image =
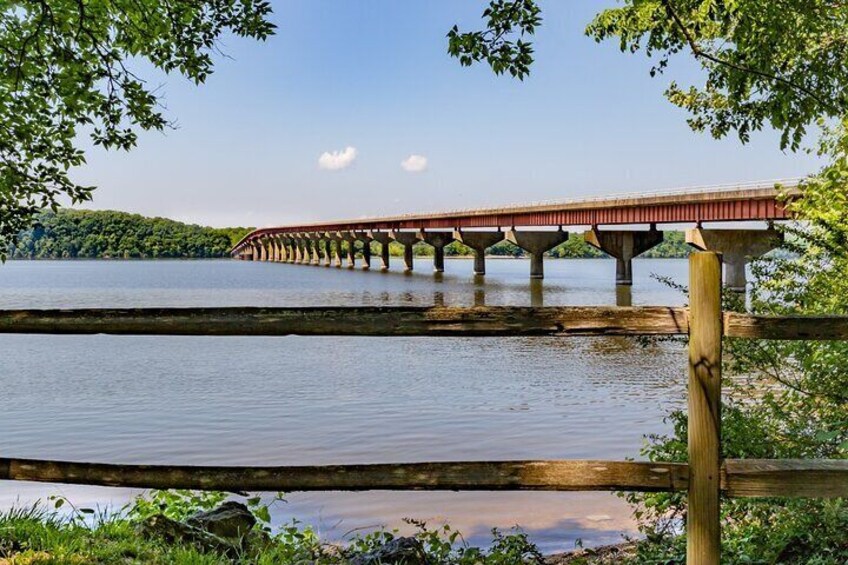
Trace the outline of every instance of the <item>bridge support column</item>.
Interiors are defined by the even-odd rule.
[[[279,236],[272,236],[272,248],[273,252],[272,259],[275,262],[282,262],[283,249]]]
[[[419,239],[430,245],[434,248],[434,272],[439,273],[444,272],[444,248],[454,240],[452,232],[426,232],[422,231],[419,235]]]
[[[392,232],[391,237],[400,243],[404,246],[404,272],[412,272],[414,267],[413,258],[413,245],[418,242],[419,233],[415,232]]]
[[[322,238],[321,240],[323,243],[321,250],[323,253],[323,266],[327,267],[331,267],[331,240],[326,237],[327,234],[320,234]]]
[[[584,238],[586,242],[616,259],[616,285],[632,285],[632,259],[654,247],[663,241],[663,232],[659,231],[652,227],[651,231],[601,231],[595,228],[584,233]]]
[[[385,271],[389,270],[390,264],[390,249],[389,247],[391,240],[390,234],[386,232],[375,232],[373,231],[368,233],[371,239],[379,242],[381,246],[381,270]]]
[[[343,241],[347,243],[346,266],[349,269],[354,269],[356,265],[355,246],[356,240],[352,232],[340,232]]]
[[[505,238],[530,254],[530,278],[535,279],[540,279],[544,278],[543,258],[544,253],[564,242],[568,239],[568,233],[561,230],[555,231],[531,231],[519,232],[515,230],[510,230]]]
[[[293,240],[295,255],[294,263],[299,264],[303,263],[303,243],[298,233]]]
[[[371,266],[371,238],[368,232],[353,232],[356,239],[363,243],[362,254],[363,263],[362,268],[364,270],[369,270]]]
[[[470,232],[457,230],[452,237],[474,251],[474,264],[473,271],[474,275],[485,275],[485,253],[488,248],[504,240],[504,234],[499,230],[495,232]]]
[[[280,263],[285,263],[288,258],[288,254],[286,250],[286,242],[284,238],[280,236],[281,237],[277,237],[277,261]]]
[[[311,264],[315,266],[320,266],[321,262],[320,251],[321,235],[315,233],[310,235],[311,240],[312,244],[312,259]]]
[[[295,263],[295,254],[294,241],[291,237],[287,236],[284,240],[284,245],[286,249],[286,263]]]
[[[764,230],[753,230],[711,229],[696,228],[686,231],[686,242],[694,248],[705,251],[713,251],[721,253],[725,267],[724,274],[724,287],[737,292],[745,292],[747,283],[745,268],[748,258],[758,257],[780,246],[783,240],[783,235],[772,228]]]
[[[280,261],[285,263],[289,262],[291,257],[290,252],[289,240],[285,237],[281,237],[280,240],[281,252],[281,256]]]
[[[264,239],[260,239],[258,243],[259,249],[259,260],[265,262],[263,261],[267,261],[267,243]]]
[[[309,240],[309,235],[304,233],[302,241],[303,248],[302,255],[302,264],[306,265],[310,265],[312,260],[312,243],[310,239]]]
[[[264,240],[265,257],[265,261],[270,262],[274,261],[274,245],[273,238],[269,237]]]
[[[329,241],[332,245],[332,254],[331,265],[337,268],[340,268],[342,264],[341,255],[342,257],[342,249],[341,244],[342,240],[338,232],[328,232],[327,235]]]

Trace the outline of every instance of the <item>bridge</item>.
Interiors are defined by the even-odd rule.
[[[722,253],[725,267],[724,285],[743,292],[746,285],[745,265],[748,260],[766,253],[781,244],[781,235],[773,227],[773,221],[791,219],[786,202],[798,196],[798,180],[790,180],[579,200],[544,202],[526,205],[368,218],[261,228],[249,233],[232,248],[231,256],[238,259],[341,267],[344,256],[348,268],[355,269],[357,256],[361,256],[363,269],[371,269],[372,242],[380,244],[381,271],[390,269],[389,245],[393,242],[404,246],[403,269],[408,272],[414,268],[413,246],[422,242],[434,248],[434,271],[444,271],[445,246],[456,240],[474,252],[474,275],[485,275],[486,249],[506,239],[524,250],[530,257],[530,278],[542,279],[544,275],[543,254],[568,240],[569,233],[565,228],[585,228],[584,241],[616,259],[616,285],[632,285],[632,259],[663,242],[663,233],[657,225],[687,224],[696,226],[686,230],[686,242],[697,249]],[[748,222],[768,222],[767,229],[706,228],[703,223]]]

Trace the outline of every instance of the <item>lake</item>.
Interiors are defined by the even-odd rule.
[[[686,351],[675,343],[641,344],[626,338],[548,338],[158,337],[0,335],[0,455],[5,457],[61,459],[118,463],[275,465],[541,458],[638,458],[645,434],[669,431],[662,416],[685,403]],[[527,260],[489,258],[485,283],[473,278],[469,259],[447,260],[445,274],[436,276],[427,258],[416,258],[416,272],[404,275],[396,258],[389,273],[296,265],[237,261],[12,261],[0,267],[0,308],[237,306],[466,305],[681,305],[684,297],[651,275],[687,283],[686,260],[635,260],[632,292],[616,291],[613,260],[545,260],[546,280],[530,283]],[[453,525],[472,543],[486,544],[490,528],[520,525],[545,552],[570,549],[579,538],[587,545],[614,543],[634,531],[627,504],[610,493],[365,493],[294,493],[272,509],[275,525],[295,519],[314,526],[327,539],[340,540],[351,531],[379,526],[401,527],[403,517]],[[77,505],[121,506],[135,494],[131,490],[0,481],[0,509],[62,493]]]

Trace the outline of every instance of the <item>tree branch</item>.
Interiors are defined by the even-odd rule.
[[[714,63],[780,83],[802,92],[814,100],[832,114],[837,114],[839,109],[821,98],[812,91],[805,87],[781,76],[762,71],[722,59],[700,48],[694,38],[668,0],[662,0],[667,12],[684,37],[695,57],[708,60]]]

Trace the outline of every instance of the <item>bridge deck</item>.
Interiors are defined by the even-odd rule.
[[[234,247],[238,248],[244,243],[264,236],[290,233],[374,230],[401,230],[487,228],[519,226],[586,226],[636,224],[682,223],[724,221],[778,220],[788,218],[788,213],[777,187],[790,198],[797,193],[797,181],[686,191],[542,203],[492,208],[485,208],[308,223],[256,229]]]

